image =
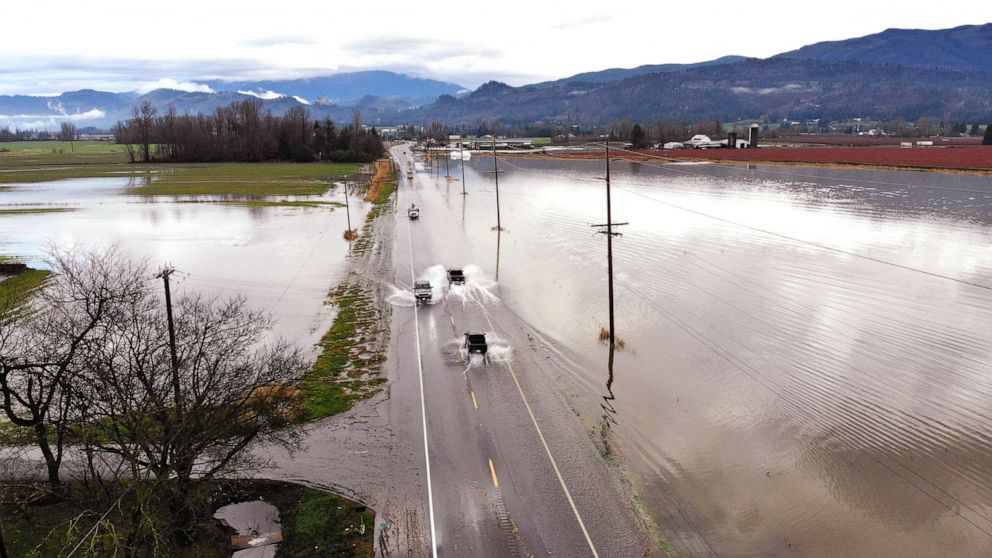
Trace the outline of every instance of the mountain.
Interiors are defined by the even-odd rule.
[[[742,56],[729,55],[713,60],[695,63],[676,64],[678,63],[648,65],[644,65],[629,69],[615,68],[600,71],[580,73],[564,79],[536,84],[536,86],[558,86],[566,84],[579,82],[586,83],[603,83],[622,80],[646,74],[677,72],[706,66],[735,63],[750,59]]]
[[[436,119],[453,124],[499,120],[506,123],[532,123],[565,120],[582,124],[603,124],[620,118],[645,123],[664,118],[683,120],[791,119],[864,117],[882,119],[933,117],[943,120],[991,121],[992,112],[992,23],[935,31],[893,29],[855,39],[814,44],[764,60],[733,56],[692,64],[659,64],[627,69],[615,68],[519,87],[492,81],[469,93],[456,84],[381,71],[347,73],[306,79],[255,81],[208,81],[214,93],[193,93],[162,89],[143,94],[82,90],[55,96],[0,96],[0,126],[57,129],[60,121],[71,120],[81,126],[108,127],[129,116],[132,107],[146,99],[162,112],[171,106],[181,113],[209,113],[222,106],[249,98],[262,98],[263,108],[279,115],[295,107],[306,108],[314,119],[330,118],[340,123],[350,122],[356,109],[369,124],[424,124]]]
[[[849,61],[897,65],[919,68],[942,68],[973,72],[992,72],[992,23],[981,25],[970,25],[942,30],[889,29],[880,33],[854,39],[818,43],[777,55],[776,58],[824,61],[830,62]]]
[[[85,89],[77,91],[63,93],[57,96],[34,96],[22,95],[0,96],[0,127],[5,126],[27,128],[58,128],[61,121],[73,121],[79,126],[102,126],[109,121],[108,117],[125,110],[132,104],[127,98],[116,93],[104,92]]]
[[[297,96],[311,102],[322,98],[339,105],[356,105],[364,96],[387,97],[402,100],[407,106],[414,107],[431,102],[443,94],[458,94],[466,89],[459,85],[430,79],[412,77],[388,71],[362,71],[303,79],[256,81],[231,81],[215,80],[204,82],[216,91],[237,92],[251,92],[262,96],[270,92],[285,96]]]
[[[494,120],[510,123],[528,123],[553,120],[568,120],[574,123],[601,124],[620,119],[649,122],[664,118],[679,120],[800,119],[825,117],[839,119],[857,116],[886,119],[932,116],[948,120],[984,121],[992,117],[992,74],[847,62],[827,62],[773,58],[699,67],[679,72],[645,74],[618,81],[603,83],[568,82],[553,86],[535,85],[516,88],[492,81],[463,98],[440,97],[436,102],[398,116],[415,123],[439,119],[449,123],[471,124]]]

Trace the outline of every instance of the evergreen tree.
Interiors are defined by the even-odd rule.
[[[650,146],[650,142],[647,137],[645,132],[639,124],[635,124],[631,131],[631,136],[632,147],[635,149],[643,149]]]
[[[983,145],[992,145],[992,124],[986,126],[983,141]]]

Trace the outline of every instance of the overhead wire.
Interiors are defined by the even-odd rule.
[[[798,243],[807,245],[861,259],[933,277],[955,282],[973,287],[992,291],[992,286],[952,276],[926,270],[843,249],[746,224],[723,217],[718,216],[653,197],[631,188],[617,185],[617,188],[652,201],[707,218]],[[683,169],[674,169],[648,163],[640,163],[646,166],[662,170],[693,174],[697,176],[707,176],[697,173],[692,173]],[[514,168],[527,171],[522,167],[513,164]]]
[[[692,337],[740,371],[787,403],[795,410],[803,411],[802,406],[794,404],[781,392],[770,384],[759,371],[729,350],[723,347],[680,318],[662,308],[652,299],[621,279],[619,284],[634,295],[640,298],[686,333]],[[976,523],[956,509],[914,483],[882,460],[861,447],[859,450],[881,466],[934,501],[951,511],[978,530],[992,538],[992,533]],[[978,517],[992,524],[992,519],[973,508],[937,484],[906,465],[896,462],[894,463],[924,483]],[[844,251],[829,246],[809,242],[746,225],[673,204],[668,204],[677,208],[711,218],[752,229],[763,233],[782,237],[799,242],[812,244],[818,247],[859,257],[862,255]],[[869,259],[901,268],[963,283],[985,289],[992,289],[992,287],[937,274],[869,257]],[[583,255],[567,246],[558,246],[581,260],[588,261]],[[669,203],[622,187],[621,189],[660,203]],[[509,164],[514,168],[527,172],[538,172],[517,165]],[[585,182],[602,182],[598,179],[579,179]],[[943,464],[941,460],[935,460]]]

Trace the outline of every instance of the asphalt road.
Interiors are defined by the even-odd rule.
[[[437,288],[434,303],[418,307],[400,303],[394,310],[393,353],[389,356],[400,369],[408,389],[392,389],[391,399],[419,398],[421,446],[417,452],[426,478],[424,527],[430,556],[521,556],[616,557],[660,555],[636,511],[616,468],[609,464],[570,405],[568,392],[525,322],[500,304],[493,270],[472,268],[465,289]],[[421,171],[410,181],[404,175],[412,155],[407,145],[390,151],[401,172],[392,250],[393,285],[409,289],[415,279],[430,277],[438,287],[440,267],[459,268],[491,257],[474,254],[464,232],[459,204],[451,204],[452,194],[460,185]],[[494,355],[486,362],[464,362],[456,349],[462,333],[472,330],[487,332]],[[408,221],[405,209],[414,203],[421,208],[421,219]],[[409,376],[416,374],[419,389],[410,389]],[[415,425],[405,424],[403,428],[411,438]]]

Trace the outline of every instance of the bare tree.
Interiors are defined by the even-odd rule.
[[[248,450],[262,441],[291,447],[299,440],[289,421],[294,416],[295,383],[309,366],[298,349],[279,341],[262,346],[261,341],[273,325],[270,317],[249,309],[242,298],[220,301],[191,297],[181,300],[174,311],[178,385],[174,385],[166,311],[159,297],[143,297],[134,301],[128,310],[110,325],[88,356],[85,378],[91,389],[88,405],[99,434],[94,436],[96,450],[123,459],[135,475],[148,473],[153,482],[147,486],[151,501],[163,504],[170,513],[175,534],[188,536],[197,503],[195,485],[218,476],[234,476],[257,466]]]
[[[77,380],[82,371],[84,356],[106,322],[118,316],[121,304],[141,296],[146,282],[142,276],[143,268],[129,263],[114,249],[101,253],[87,253],[75,258],[65,253],[53,252],[50,262],[54,276],[33,295],[23,311],[7,312],[0,319],[0,393],[3,399],[2,411],[13,424],[33,430],[35,441],[45,461],[50,489],[53,494],[60,494],[62,486],[60,471],[65,450],[66,436],[74,422],[79,394]]]
[[[241,475],[260,465],[249,450],[260,442],[294,448],[300,439],[293,420],[298,416],[296,384],[310,365],[299,349],[277,339],[264,344],[273,323],[268,315],[250,309],[243,298],[209,300],[194,296],[179,300],[173,313],[175,337],[171,342],[168,310],[145,262],[134,262],[113,249],[75,256],[59,253],[52,255],[53,278],[34,293],[26,306],[0,313],[0,385],[4,412],[15,425],[30,428],[47,465],[51,494],[62,495],[61,465],[70,445],[85,459],[82,489],[99,486],[105,495],[120,494],[124,484],[134,491],[125,552],[129,557],[167,533],[188,540],[203,492],[197,488],[214,477]]]
[[[113,129],[116,143],[125,146],[127,150],[129,158],[129,162],[135,162],[134,134],[131,125],[131,121],[125,122],[118,122]]]
[[[132,111],[131,126],[141,148],[142,160],[146,163],[151,161],[151,155],[150,148],[153,128],[157,111],[149,100],[144,100],[140,105],[133,108]]]
[[[60,124],[60,129],[59,138],[63,141],[69,141],[70,143],[71,151],[74,152],[74,143],[78,138],[78,130],[77,125],[71,122],[65,121]]]

